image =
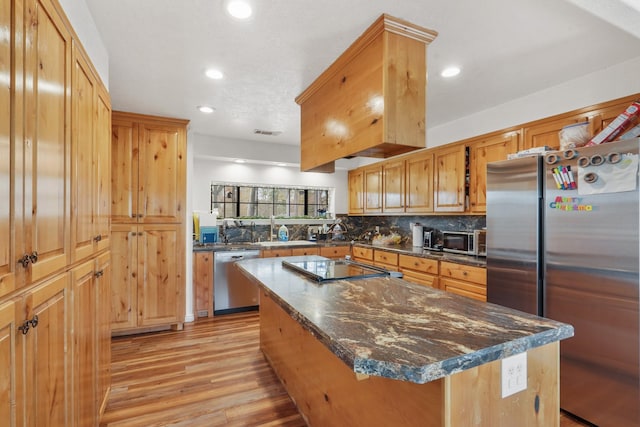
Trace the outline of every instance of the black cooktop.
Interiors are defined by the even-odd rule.
[[[283,260],[281,264],[285,267],[301,273],[319,282],[335,280],[380,277],[391,275],[398,277],[402,277],[401,273],[391,272],[382,268],[376,267],[347,260],[328,260],[290,261]]]

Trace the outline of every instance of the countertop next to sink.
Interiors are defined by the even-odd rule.
[[[320,242],[306,241],[293,241],[288,243],[282,242],[274,242],[271,246],[267,242],[255,243],[232,243],[200,244],[194,242],[193,251],[218,251],[250,249],[255,250],[262,250],[280,248],[289,248],[313,246],[323,247],[342,246],[349,245],[370,248],[408,255],[463,264],[480,267],[486,267],[486,258],[482,257],[463,255],[445,252],[440,252],[427,250],[409,245],[381,246],[363,242],[335,241]]]
[[[269,258],[241,261],[236,264],[245,275],[260,285],[271,298],[305,329],[310,332],[326,347],[356,373],[384,377],[421,384],[573,336],[572,326],[492,304],[478,301],[390,277],[334,281],[321,284],[282,267],[282,259],[297,260],[325,259],[317,256],[301,257]]]

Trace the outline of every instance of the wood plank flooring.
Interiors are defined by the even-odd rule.
[[[259,331],[258,314],[254,312],[217,317],[185,325],[184,331],[168,331],[112,339],[112,391],[100,426],[286,426],[295,427],[306,425],[291,400],[259,350]]]
[[[259,317],[256,311],[199,320],[185,325],[184,331],[169,331],[114,338],[112,342],[112,391],[100,426],[118,427],[189,426],[305,426],[304,421],[259,350]],[[561,413],[560,427],[578,427],[584,425]]]

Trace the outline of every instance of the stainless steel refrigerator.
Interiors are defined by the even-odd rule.
[[[638,155],[640,139],[625,141],[526,158],[490,163],[487,168],[487,280],[488,301],[571,324],[575,327],[575,337],[561,342],[560,383],[561,408],[599,426],[640,426],[640,326],[639,305],[640,223],[638,177]]]

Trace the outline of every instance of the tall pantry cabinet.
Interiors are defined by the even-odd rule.
[[[170,325],[181,330],[184,321],[185,299],[185,251],[186,151],[186,128],[189,121],[113,111],[112,120],[112,244],[113,265],[112,274],[112,304],[111,315],[113,333],[122,334]]]
[[[7,0],[0,3],[0,74],[9,80],[0,87],[0,198],[3,202],[0,208],[0,419],[3,426],[97,426],[109,389],[110,333],[107,315],[109,294],[98,278],[109,271],[109,222],[110,192],[104,190],[110,181],[109,168],[110,101],[109,96],[57,0]],[[83,279],[78,281],[74,271],[85,265]]]

